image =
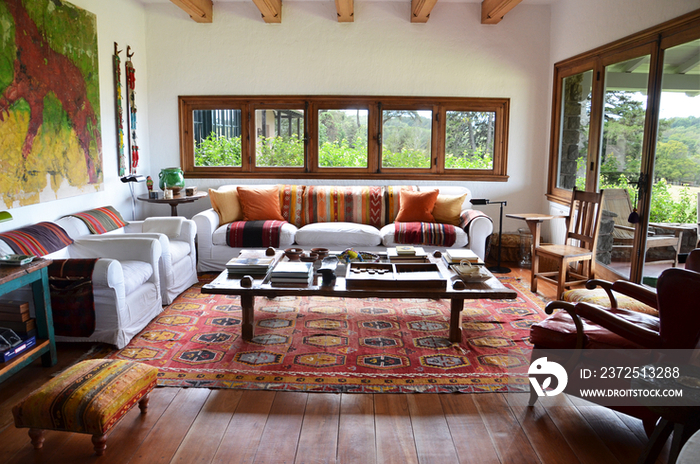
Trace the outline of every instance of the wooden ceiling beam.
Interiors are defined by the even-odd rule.
[[[497,24],[503,19],[504,15],[510,11],[523,0],[483,0],[481,7],[481,24]]]
[[[412,0],[411,13],[411,23],[426,23],[428,20],[431,12],[433,8],[437,2],[437,0]]]
[[[187,13],[195,22],[202,23],[213,23],[213,5],[212,0],[171,0],[171,2]]]
[[[281,0],[253,0],[254,3],[260,11],[263,19],[267,23],[281,23],[281,9],[282,7]]]
[[[337,22],[354,22],[354,0],[335,0],[336,7],[337,11]]]

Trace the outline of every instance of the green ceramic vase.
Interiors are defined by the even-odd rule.
[[[184,177],[183,172],[180,167],[174,167],[170,168],[163,168],[159,174],[159,186],[161,190],[165,190],[166,184],[168,188],[178,187],[183,188],[185,187],[185,181]]]

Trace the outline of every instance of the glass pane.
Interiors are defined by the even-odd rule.
[[[647,249],[643,277],[643,283],[653,284],[655,279],[664,269],[676,265],[677,253],[688,253],[697,244],[697,210],[700,191],[700,39],[667,49],[664,54],[664,69],[661,98],[650,213],[650,228],[654,235],[647,236]],[[679,229],[666,226],[677,226],[683,230],[679,251]]]
[[[432,116],[432,111],[398,110],[382,110],[382,168],[431,168],[431,160]]]
[[[445,169],[493,169],[494,142],[493,144],[494,132],[495,112],[451,111],[446,111],[446,120],[445,161]]]
[[[597,258],[600,263],[608,265],[616,272],[626,279],[630,278],[631,265],[635,227],[631,214],[637,202],[636,185],[640,175],[645,119],[646,115],[648,76],[650,55],[641,57],[607,66],[605,70],[605,83],[603,124],[599,178],[598,183],[600,189],[606,189],[606,196],[599,238],[599,247]]]
[[[220,110],[193,110],[193,119],[194,149],[195,166],[226,166],[241,167],[241,111],[233,109],[222,109]]]
[[[576,75],[564,78],[563,83],[561,109],[560,136],[557,187],[563,189],[571,190],[575,187],[585,190],[586,176],[586,165],[587,159],[592,90],[592,81],[593,71],[587,71]]]
[[[283,109],[277,110],[266,109],[255,111],[256,138],[256,167],[304,167],[304,109]]]
[[[319,131],[318,141],[319,147],[319,167],[367,167],[368,109],[328,110],[322,109],[318,111]]]

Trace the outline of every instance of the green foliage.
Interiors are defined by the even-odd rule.
[[[460,156],[457,157],[446,152],[445,163],[445,169],[493,169],[493,156],[489,153],[484,153],[478,150],[475,154],[471,155],[465,152]]]
[[[404,147],[399,151],[395,153],[385,148],[382,152],[382,167],[389,168],[430,168],[431,162],[429,155],[425,151]]]
[[[218,136],[213,132],[199,144],[195,146],[195,166],[241,166],[241,136],[229,138],[224,136]]]
[[[690,223],[695,223],[697,216],[697,204],[694,197],[688,188],[684,188],[681,192],[679,201],[675,201],[672,196],[668,183],[663,179],[655,183],[653,187],[652,201],[650,211],[650,222]]]
[[[279,136],[273,137],[264,137],[260,136],[256,148],[256,166],[265,167],[304,167],[304,142],[295,136],[289,137],[283,137]]]

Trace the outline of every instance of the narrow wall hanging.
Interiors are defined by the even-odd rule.
[[[131,174],[136,174],[139,161],[139,148],[137,143],[136,126],[137,117],[136,116],[137,110],[135,102],[135,69],[131,59],[134,54],[128,45],[127,48],[127,60],[125,64],[127,83],[127,101],[129,113],[130,150],[131,158],[130,170]]]
[[[119,55],[118,44],[114,41],[114,51],[113,60],[115,87],[115,97],[117,140],[118,168],[118,173],[120,177],[126,175],[126,157],[124,151],[124,136],[122,96],[121,67],[121,61]]]
[[[7,64],[0,67],[0,190],[0,210],[95,192],[103,189],[102,153],[100,126],[99,76],[96,16],[69,3],[49,0],[11,0],[0,2],[0,23],[6,33],[0,35],[0,62]]]

